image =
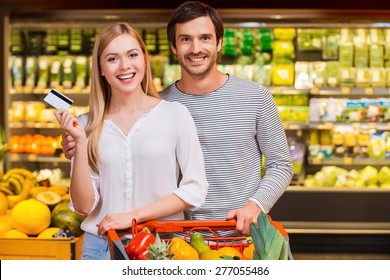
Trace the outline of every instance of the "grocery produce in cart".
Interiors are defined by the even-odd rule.
[[[251,237],[241,236],[229,237],[219,237],[216,232],[227,230],[234,230],[236,221],[214,220],[198,221],[194,220],[182,221],[151,221],[141,224],[137,224],[136,220],[133,220],[131,231],[133,239],[127,245],[123,245],[122,241],[117,234],[116,230],[112,229],[107,232],[107,236],[109,243],[111,259],[152,260],[245,260],[260,259],[275,260],[292,258],[289,248],[288,239],[288,235],[281,224],[274,221],[264,213],[261,213],[258,218],[258,226],[251,224]],[[165,238],[165,233],[175,233],[174,237],[169,239]],[[210,232],[213,237],[210,237]]]
[[[253,259],[260,260],[287,260],[289,253],[289,244],[282,234],[286,235],[287,234],[281,226],[277,222],[272,222],[270,218],[262,211],[258,217],[258,224],[257,226],[252,223],[250,227],[250,230],[254,247]]]

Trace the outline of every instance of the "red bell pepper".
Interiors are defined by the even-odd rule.
[[[125,248],[126,251],[130,259],[135,260],[144,260],[148,258],[148,250],[149,245],[155,242],[155,238],[148,228],[145,227],[145,228],[136,235],[129,243]]]

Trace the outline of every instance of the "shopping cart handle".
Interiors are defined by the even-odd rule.
[[[234,230],[236,225],[236,220],[231,220],[160,220],[151,220],[144,223],[138,224],[133,224],[136,228],[136,232],[140,231],[144,228],[147,227],[150,231],[155,232],[165,232],[163,233],[172,232],[182,232],[190,230],[194,228],[208,228],[214,230]]]
[[[129,258],[126,252],[121,240],[118,235],[115,229],[109,229],[107,232],[107,239],[109,244],[110,254],[110,258],[113,260],[129,260]]]

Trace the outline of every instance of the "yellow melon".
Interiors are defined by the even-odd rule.
[[[219,249],[218,248],[218,253],[219,252],[223,255],[228,259],[230,258],[234,259],[238,259],[240,260],[244,259],[243,255],[241,253],[238,249],[231,247],[223,247]]]
[[[50,227],[46,229],[42,231],[42,232],[38,234],[37,238],[49,239],[54,237],[53,236],[53,235],[62,229],[59,228],[57,227]]]
[[[222,253],[217,251],[218,250],[210,250],[201,254],[199,258],[201,260],[224,260],[223,255]]]
[[[16,229],[13,229],[9,230],[5,233],[4,238],[26,238],[30,237],[26,234]]]
[[[49,206],[50,209],[52,209],[62,200],[61,196],[57,193],[52,191],[44,191],[38,194],[37,194],[35,198],[40,201],[44,203]]]
[[[8,214],[2,215],[0,215],[0,221],[3,222],[9,226],[10,228],[11,229],[15,228],[13,218],[12,220],[11,213]]]
[[[4,237],[5,233],[11,229],[12,229],[11,227],[6,221],[0,220],[0,238]]]
[[[11,216],[13,219],[16,229],[28,235],[37,235],[42,231],[50,226],[51,220],[51,213],[49,207],[44,203],[32,198],[22,201],[15,205],[12,211]]]

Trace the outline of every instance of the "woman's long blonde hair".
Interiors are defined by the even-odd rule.
[[[107,82],[104,76],[101,75],[100,66],[100,56],[106,47],[118,36],[124,34],[128,34],[137,40],[145,57],[145,74],[141,84],[143,91],[148,95],[159,98],[158,93],[153,82],[152,72],[148,53],[145,45],[139,34],[127,23],[116,23],[108,26],[101,31],[95,42],[93,51],[92,60],[91,92],[89,99],[89,115],[88,122],[85,128],[88,141],[88,148],[87,146],[89,164],[93,171],[98,172],[98,165],[100,162],[98,148],[105,115],[109,107],[111,96],[111,87]]]

